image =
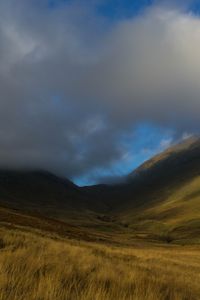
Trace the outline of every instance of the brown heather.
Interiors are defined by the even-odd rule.
[[[45,237],[36,232],[12,229],[0,228],[0,300],[122,300],[185,300],[200,299],[200,249],[196,246],[189,246],[139,245],[134,245],[130,247],[109,245],[80,241],[75,241],[59,238]]]

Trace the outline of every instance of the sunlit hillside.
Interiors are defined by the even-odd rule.
[[[128,183],[120,187],[115,199],[119,198],[116,206],[113,205],[113,212],[118,213],[120,220],[133,230],[138,230],[145,233],[147,236],[152,234],[169,242],[182,243],[200,243],[200,158],[200,140],[197,138],[192,138],[183,142],[168,149],[145,163],[131,174],[128,179]]]

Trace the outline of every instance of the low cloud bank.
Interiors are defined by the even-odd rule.
[[[190,13],[183,7],[171,5],[159,1],[147,9],[140,15],[131,19],[117,21],[110,23],[95,13],[95,4],[83,5],[79,2],[64,5],[55,9],[45,8],[45,2],[30,1],[2,0],[0,6],[0,167],[44,168],[71,177],[79,176],[99,167],[108,167],[125,155],[120,142],[122,134],[127,133],[140,123],[149,122],[163,127],[173,129],[179,136],[185,132],[199,132],[200,96],[200,17]]]

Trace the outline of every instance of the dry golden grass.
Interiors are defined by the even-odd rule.
[[[25,232],[18,230],[0,228],[0,300],[114,300],[123,300],[128,299],[145,300],[179,300],[200,299],[200,253],[199,248],[191,247],[170,246],[166,247],[162,246],[149,245],[130,247],[120,247],[61,239],[53,239],[43,237],[33,232]]]

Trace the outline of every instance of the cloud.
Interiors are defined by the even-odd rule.
[[[1,0],[0,5],[0,154],[0,167],[27,167],[44,168],[71,177],[78,176],[94,169],[109,167],[124,156],[120,143],[120,137],[141,122],[150,122],[167,128],[171,128],[179,133],[199,131],[200,95],[200,18],[175,7],[158,4],[147,9],[140,15],[132,19],[109,22],[95,13],[96,2],[91,5],[83,5],[78,1],[70,2],[53,9],[47,8],[46,1],[31,1]]]
[[[173,139],[171,138],[167,138],[169,139],[162,139],[160,143],[160,146],[161,150],[168,148],[172,145]]]
[[[191,133],[185,132],[182,134],[181,140],[182,138],[183,141],[191,138],[195,136]]]

